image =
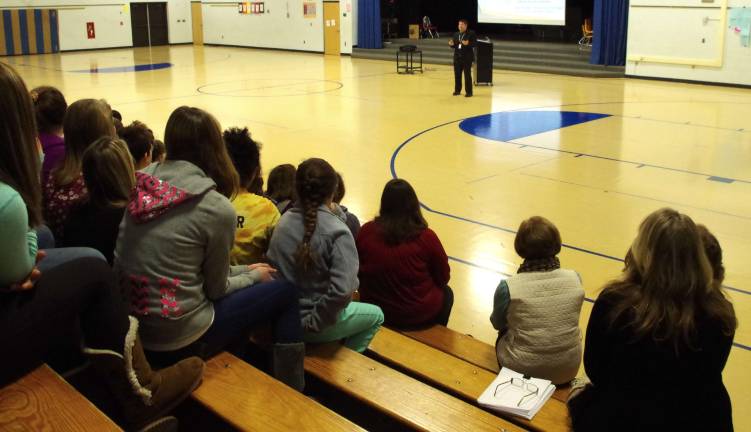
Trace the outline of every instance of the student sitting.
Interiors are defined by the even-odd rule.
[[[139,430],[186,398],[200,384],[204,365],[200,359],[192,358],[160,371],[152,370],[144,355],[138,334],[138,320],[128,316],[111,270],[103,260],[92,258],[76,259],[42,272],[37,265],[47,259],[38,252],[35,228],[41,223],[41,191],[39,175],[40,163],[37,151],[32,102],[24,82],[12,68],[0,62],[0,239],[0,345],[3,349],[3,358],[0,370],[0,387],[10,384],[47,361],[55,368],[63,347],[71,346],[80,352],[83,341],[95,373],[115,398],[126,427]],[[78,328],[84,339],[68,340],[71,328]]]
[[[44,186],[44,212],[45,220],[59,243],[64,243],[63,232],[63,227],[71,210],[75,207],[84,203],[88,200],[88,192],[86,188],[81,170],[83,153],[99,138],[104,136],[111,137],[115,136],[115,132],[110,108],[104,100],[84,99],[75,102],[69,107],[66,113],[63,126],[65,138],[65,154],[63,160],[53,169]]]
[[[341,174],[337,172],[338,186],[334,197],[333,202],[338,205],[341,211],[345,216],[345,221],[352,234],[356,239],[361,226],[360,222],[357,216],[348,211],[347,207],[341,205],[341,202],[345,196],[346,190],[344,182]]]
[[[126,143],[132,157],[136,171],[141,170],[152,163],[152,153],[154,145],[154,136],[152,130],[148,128],[145,124],[135,120],[133,123],[119,131],[118,134]]]
[[[361,229],[357,241],[360,264],[359,274],[361,299],[380,306],[384,312],[386,323],[391,326],[404,327],[436,324],[447,325],[453,303],[453,293],[449,287],[450,269],[446,253],[436,234],[431,230],[422,215],[415,191],[407,181],[395,178],[386,184],[382,195],[379,215],[371,222],[366,223]]]
[[[152,157],[152,162],[163,162],[166,158],[166,149],[164,143],[160,140],[154,140],[153,144]]]
[[[296,175],[298,205],[283,215],[273,234],[268,255],[270,261],[278,267],[282,276],[298,286],[305,341],[315,343],[329,342],[344,339],[347,347],[360,352],[365,350],[383,322],[383,313],[377,306],[351,301],[358,284],[357,274],[359,266],[354,239],[343,219],[332,212],[332,204],[337,182],[336,174],[332,166],[322,159],[308,159],[299,166]]]
[[[250,330],[262,323],[271,323],[273,327],[272,373],[280,380],[301,391],[304,384],[303,365],[304,349],[296,287],[289,282],[273,280],[274,269],[265,264],[230,266],[230,252],[235,238],[236,214],[229,199],[237,193],[239,181],[223,141],[220,125],[212,115],[200,109],[182,106],[173,112],[166,125],[165,138],[168,159],[164,163],[152,164],[136,174],[136,188],[121,225],[115,253],[115,269],[124,288],[131,296],[131,312],[140,318],[144,346],[159,364],[196,354],[207,359],[230,346],[245,347]]]
[[[82,163],[83,176],[89,193],[89,201],[73,210],[65,225],[64,234],[66,246],[74,246],[91,247],[101,252],[111,265],[113,261],[114,251],[121,221],[135,184],[135,174],[131,155],[126,144],[120,139],[109,137],[103,137],[98,140],[84,153]]]
[[[230,157],[239,175],[240,181],[239,192],[232,202],[237,214],[237,222],[234,246],[231,252],[231,261],[233,265],[240,264],[252,264],[260,262],[264,259],[273,230],[280,218],[279,212],[273,202],[262,196],[251,193],[248,189],[258,175],[260,167],[260,156],[259,147],[251,137],[247,129],[231,128],[224,132],[223,137]]]
[[[63,159],[65,152],[65,146],[63,136],[63,120],[68,106],[63,94],[57,88],[45,86],[35,88],[31,91],[31,95],[34,105],[36,122],[38,133],[38,138],[42,146],[44,157],[42,167],[42,182],[46,180],[50,173]]]
[[[290,164],[284,164],[273,168],[269,174],[266,195],[277,207],[280,213],[283,214],[294,206],[295,202],[295,186],[296,168]]]
[[[626,258],[624,271],[619,278],[605,285],[594,305],[587,328],[583,366],[592,383],[568,402],[575,431],[688,431],[733,431],[731,401],[723,383],[722,374],[730,352],[737,323],[733,306],[726,298],[706,254],[699,232],[690,217],[670,209],[661,209],[648,216],[643,222]]]
[[[582,358],[581,333],[579,327],[579,316],[584,297],[584,292],[579,275],[574,271],[560,268],[560,263],[557,257],[562,245],[558,229],[547,219],[537,216],[525,220],[519,227],[514,244],[516,252],[524,261],[515,275],[501,282],[495,291],[493,312],[490,318],[493,327],[500,331],[496,346],[499,365],[530,376],[549,380],[556,384],[568,383],[576,377]]]

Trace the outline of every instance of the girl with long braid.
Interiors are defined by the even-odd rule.
[[[295,207],[283,215],[273,233],[268,254],[268,258],[283,277],[298,286],[302,324],[305,342],[320,343],[344,339],[347,347],[359,352],[364,351],[384,321],[382,310],[377,306],[352,301],[352,296],[359,284],[358,278],[359,262],[354,239],[345,222],[346,217],[341,210],[333,201],[338,182],[335,171],[328,162],[316,158],[306,160],[298,167],[296,175],[297,203]]]

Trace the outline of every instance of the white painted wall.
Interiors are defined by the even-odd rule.
[[[237,3],[227,3],[223,0],[206,0],[202,2],[204,38],[204,43],[213,44],[323,52],[323,0],[316,0],[316,18],[304,18],[302,0],[277,0],[265,2],[265,13],[244,15],[237,13]]]
[[[722,50],[724,57],[722,65],[718,67],[627,61],[626,70],[627,75],[746,85],[751,85],[751,47],[742,47],[739,37],[727,23],[724,29],[725,39],[723,44],[719,36],[721,14],[719,7],[721,0],[717,0],[713,3],[704,3],[700,0],[634,0],[630,3],[627,57],[654,56],[670,57],[677,60],[691,58],[709,60],[717,57],[718,50]],[[751,7],[751,0],[728,0],[729,8]]]
[[[0,9],[7,8],[48,8],[59,9],[59,33],[61,50],[95,49],[132,46],[132,34],[129,3],[134,2],[148,2],[148,0],[135,0],[110,2],[99,0],[1,0]],[[192,43],[192,38],[190,4],[190,0],[166,0],[167,4],[168,25],[169,33],[168,37],[170,43]],[[95,22],[96,39],[88,39],[86,32],[86,22]]]
[[[317,52],[324,52],[324,42],[323,0],[314,0],[317,14],[315,18],[304,18],[302,0],[266,0],[265,5],[265,13],[244,15],[238,14],[236,3],[229,3],[225,0],[204,0],[202,4],[204,37],[204,42],[208,44],[231,45],[263,48],[284,49]],[[356,44],[355,34],[356,30],[356,0],[340,0],[340,27],[341,31],[340,48],[342,53],[352,53],[352,46]]]

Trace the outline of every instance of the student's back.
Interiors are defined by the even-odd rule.
[[[586,407],[587,415],[574,425],[577,431],[623,430],[634,431],[680,430],[685,431],[732,431],[731,402],[722,380],[722,373],[732,345],[733,336],[725,334],[721,322],[705,317],[698,318],[694,350],[683,347],[678,354],[671,343],[659,343],[648,337],[635,340],[635,335],[623,326],[634,318],[627,314],[611,328],[608,317],[617,302],[617,296],[603,292],[596,301],[588,324],[584,362],[587,375],[594,384],[589,395],[581,396],[592,400]]]
[[[625,269],[619,278],[607,284],[595,303],[587,328],[584,358],[585,369],[591,383],[569,401],[573,427],[578,431],[614,430],[619,431],[655,431],[670,430],[693,431],[729,431],[733,430],[730,399],[722,381],[722,371],[728,358],[737,322],[732,305],[724,296],[721,287],[722,270],[716,271],[708,258],[697,227],[690,218],[671,209],[661,209],[648,216],[643,222],[625,260]]]

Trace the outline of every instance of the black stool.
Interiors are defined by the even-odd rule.
[[[397,73],[402,74],[413,74],[418,71],[423,74],[423,66],[422,51],[418,49],[416,45],[405,45],[400,47],[396,53]],[[419,62],[417,66],[414,63],[414,55],[419,53]],[[404,58],[402,62],[401,54],[404,54]]]

